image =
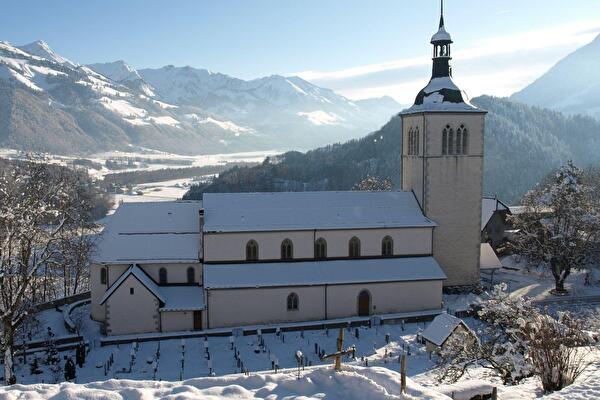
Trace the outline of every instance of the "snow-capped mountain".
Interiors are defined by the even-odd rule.
[[[401,107],[389,99],[373,100],[368,103],[351,101],[328,89],[320,88],[297,77],[273,76],[247,81],[200,69],[168,66],[158,69],[136,70],[123,61],[85,65],[80,65],[57,54],[43,40],[18,47],[0,41],[0,90],[7,95],[0,96],[0,147],[11,147],[30,150],[66,153],[119,149],[131,144],[179,153],[201,153],[269,149],[303,149],[360,136],[386,122]]]
[[[511,99],[537,106],[549,108],[570,114],[586,114],[600,119],[600,59],[600,35],[595,40],[577,50],[561,60],[537,80],[522,90],[512,95]]]

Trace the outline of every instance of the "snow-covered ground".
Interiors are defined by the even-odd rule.
[[[344,347],[356,346],[356,359],[344,358],[345,372],[339,376],[330,371],[331,361],[321,361],[315,350],[331,354],[336,348],[337,329],[262,334],[262,340],[256,335],[234,337],[200,337],[183,339],[168,339],[100,347],[99,326],[87,317],[83,324],[82,332],[91,345],[84,368],[77,368],[76,384],[38,385],[44,382],[56,382],[47,365],[43,365],[44,351],[37,353],[43,374],[31,376],[28,364],[17,361],[17,374],[20,385],[10,388],[0,389],[0,398],[47,398],[58,394],[60,398],[150,398],[171,396],[181,398],[254,398],[266,398],[270,395],[277,395],[271,398],[331,398],[336,399],[399,398],[399,354],[407,350],[407,371],[411,398],[447,398],[436,392],[449,394],[470,393],[475,388],[497,386],[500,399],[534,399],[542,396],[541,387],[536,378],[531,378],[516,386],[504,386],[484,368],[474,369],[457,384],[449,387],[437,383],[435,357],[431,359],[417,339],[417,332],[425,327],[427,323],[413,323],[344,329]],[[568,389],[569,396],[553,395],[552,399],[593,398],[600,390],[600,353],[598,349],[589,349],[590,366],[576,384]],[[44,338],[45,326],[51,326],[57,337],[68,334],[62,325],[62,314],[54,310],[47,310],[39,314],[40,328],[34,339]],[[298,349],[303,353],[309,365],[297,381],[295,353]],[[473,328],[477,328],[477,320],[467,318],[466,322]],[[282,370],[275,373],[271,368],[276,362]],[[243,368],[249,370],[250,376],[239,375]],[[84,316],[89,310],[89,305],[80,309]],[[73,351],[66,351],[61,355],[74,357]],[[597,315],[600,315],[600,305],[595,305]]]

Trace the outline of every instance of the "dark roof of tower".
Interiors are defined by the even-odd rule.
[[[449,64],[450,57],[447,55],[434,58],[434,71],[428,84],[417,95],[413,106],[403,111],[402,114],[407,114],[423,112],[485,112],[471,104],[465,92],[458,88],[452,79]],[[431,43],[438,46],[444,46],[453,42],[449,33],[445,30],[443,14],[443,4],[442,2],[440,21],[438,30],[431,39]]]

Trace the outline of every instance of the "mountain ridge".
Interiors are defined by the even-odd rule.
[[[297,77],[270,76],[247,81],[202,69],[168,66],[157,69],[135,70],[123,60],[85,65],[77,64],[57,54],[42,40],[22,46],[13,46],[7,42],[0,42],[0,89],[4,94],[4,101],[0,103],[0,114],[7,118],[0,133],[0,146],[9,146],[28,151],[46,151],[60,154],[85,153],[126,148],[130,144],[183,154],[201,154],[238,151],[299,148],[304,149],[359,136],[384,124],[401,107],[385,98],[375,114],[372,105],[364,108],[328,89],[318,87]],[[19,104],[20,113],[16,112],[13,104]],[[43,125],[53,127],[51,134]]]

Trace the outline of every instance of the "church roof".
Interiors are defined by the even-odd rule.
[[[431,39],[431,43],[440,42],[452,42],[452,40],[450,34],[446,31],[444,26],[442,25],[437,32],[433,35]]]
[[[204,264],[204,286],[208,289],[249,288],[262,287],[299,286],[345,284],[379,282],[417,281],[428,280],[445,280],[446,276],[439,265],[433,257],[404,257],[394,258],[324,260],[289,262],[243,263],[235,264]]]
[[[264,193],[204,193],[203,200],[205,215],[204,232],[239,232],[328,229],[390,228],[401,227],[432,227],[437,224],[424,216],[412,192],[393,191],[389,192],[345,191],[343,192],[286,192]]]
[[[153,202],[127,203],[121,204],[109,220],[99,239],[92,257],[95,262],[116,264],[143,263],[173,263],[198,262],[201,257],[201,236],[199,220],[199,212],[202,206],[202,202],[186,201],[172,201],[170,202]]]
[[[443,77],[435,77],[430,80],[427,86],[420,91],[416,98],[413,106],[401,112],[401,114],[410,114],[424,112],[485,112],[485,111],[471,104],[465,92],[459,89],[450,76]]]

